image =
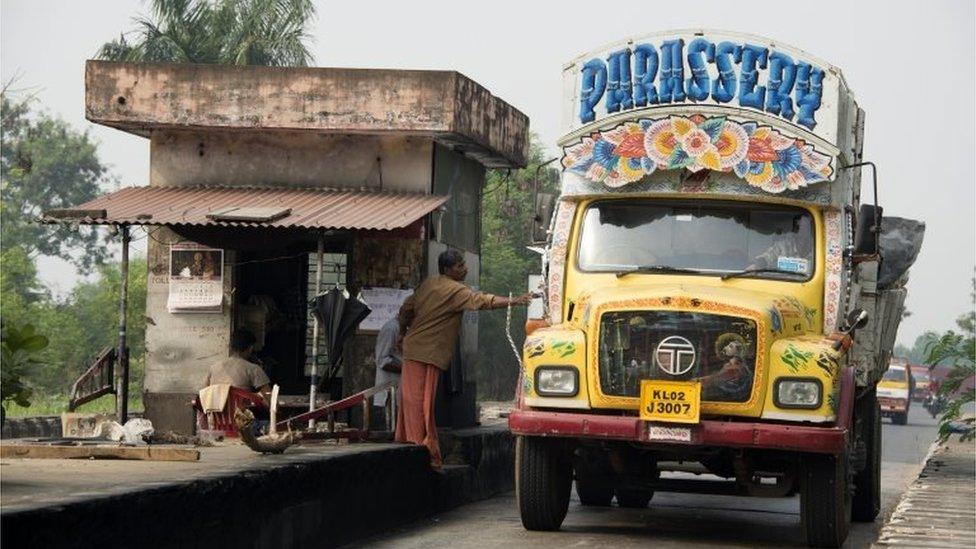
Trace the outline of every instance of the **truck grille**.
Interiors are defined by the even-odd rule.
[[[756,324],[752,320],[721,315],[667,311],[617,311],[604,313],[600,319],[599,354],[600,388],[604,395],[639,397],[641,379],[681,380],[702,380],[702,400],[717,402],[744,402],[749,399],[754,379],[756,350]]]

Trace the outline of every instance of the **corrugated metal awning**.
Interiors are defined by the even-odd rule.
[[[138,225],[269,227],[320,228],[375,230],[390,230],[405,227],[444,204],[449,197],[432,195],[332,189],[240,188],[221,187],[130,187],[100,197],[73,208],[46,211],[39,221],[45,223],[73,223],[97,225],[125,224]],[[232,216],[235,211],[252,213],[256,211],[279,212],[268,217]]]

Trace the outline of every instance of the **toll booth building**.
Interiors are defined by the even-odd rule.
[[[374,377],[374,343],[377,330],[426,275],[437,272],[436,256],[449,247],[462,251],[469,267],[468,285],[478,287],[480,268],[480,198],[487,168],[524,168],[528,152],[528,117],[467,77],[452,71],[246,67],[211,65],[114,63],[89,60],[86,67],[86,116],[90,121],[148,138],[151,154],[148,186],[126,187],[71,209],[48,212],[43,221],[115,226],[135,238],[148,234],[147,320],[144,395],[145,412],[157,430],[192,431],[194,414],[187,403],[204,384],[210,365],[227,355],[229,335],[235,327],[247,327],[257,336],[257,355],[283,395],[303,395],[307,410],[313,343],[310,298],[337,285],[362,298],[374,310],[344,347],[341,367],[321,389],[333,399],[372,386]],[[477,315],[466,318],[454,366],[441,382],[439,423],[455,426],[474,424],[474,361],[477,354]],[[315,368],[328,378],[329,356],[324,341],[319,341]]]

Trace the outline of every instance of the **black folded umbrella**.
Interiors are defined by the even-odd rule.
[[[337,374],[342,361],[342,352],[346,341],[355,331],[360,323],[372,312],[366,304],[354,297],[346,297],[343,291],[337,288],[333,288],[327,292],[316,297],[313,301],[313,312],[319,321],[320,331],[325,337],[328,362],[328,372],[320,378],[330,382]]]

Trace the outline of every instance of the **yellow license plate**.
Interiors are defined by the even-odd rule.
[[[698,423],[700,418],[701,395],[701,382],[678,381],[644,380],[641,384],[640,411],[640,420],[679,423]]]

